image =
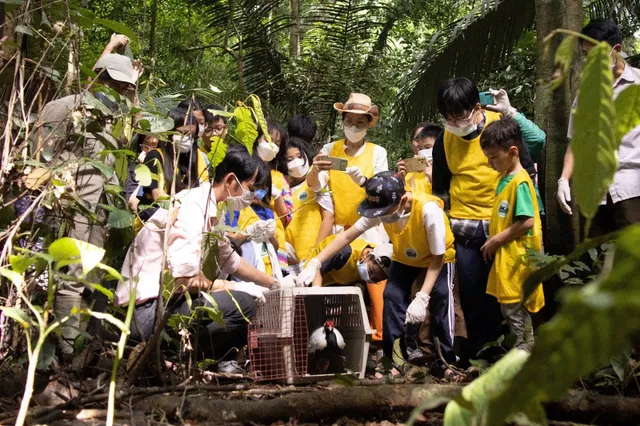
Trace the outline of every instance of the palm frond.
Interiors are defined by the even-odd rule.
[[[623,31],[623,36],[628,37],[632,36],[640,26],[640,0],[621,0],[617,1],[607,0],[594,0],[585,7],[585,10],[590,19],[599,18],[609,18],[618,23]]]
[[[424,53],[401,85],[398,98],[392,110],[396,131],[404,132],[416,123],[436,116],[436,96],[439,85],[443,80],[455,76],[465,76],[475,80],[496,68],[511,52],[523,32],[533,25],[535,14],[535,0],[491,0],[485,1],[466,16],[452,23],[441,31],[434,35]]]

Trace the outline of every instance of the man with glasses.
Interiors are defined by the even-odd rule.
[[[472,81],[466,78],[453,78],[443,82],[438,90],[437,101],[438,108],[444,119],[444,131],[437,139],[433,148],[432,182],[433,194],[447,201],[450,209],[451,228],[455,237],[456,258],[461,304],[465,319],[471,352],[462,355],[474,357],[484,344],[498,338],[502,317],[499,305],[494,297],[486,294],[486,287],[491,265],[485,262],[480,249],[488,238],[488,231],[499,174],[489,166],[488,161],[480,146],[480,137],[485,127],[490,123],[500,119],[502,115],[514,116],[515,110],[502,98],[495,97],[498,104],[490,108],[501,113],[481,108],[478,89]],[[520,153],[520,161],[534,180],[536,171],[527,146],[525,143]],[[517,118],[528,126],[536,126],[523,116]],[[523,130],[523,134],[532,134]]]
[[[618,154],[619,164],[612,183],[595,216],[589,233],[591,237],[602,235],[621,229],[631,224],[640,222],[640,126],[636,126],[624,136],[620,145]],[[634,68],[625,62],[621,55],[622,36],[619,28],[613,21],[606,19],[595,19],[582,29],[582,34],[600,42],[605,41],[612,47],[610,55],[614,82],[613,95],[615,99],[625,89],[631,85],[640,83],[640,69]],[[574,167],[574,157],[570,144],[565,155],[562,173],[558,183],[557,197],[562,210],[571,216],[571,193],[569,183]],[[594,45],[588,42],[582,41],[580,46],[585,57]],[[571,113],[567,138],[571,139],[573,135],[573,115]],[[577,98],[573,106],[572,110],[577,107]]]

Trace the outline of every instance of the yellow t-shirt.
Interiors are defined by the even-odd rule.
[[[345,265],[341,268],[336,270],[332,270],[322,275],[322,286],[326,286],[332,284],[349,285],[362,280],[358,271],[357,265],[363,250],[368,246],[373,247],[372,245],[360,239],[356,239],[350,244],[351,250],[351,254]],[[309,256],[309,259],[315,257],[336,238],[337,235],[330,235],[321,242],[312,250]]]
[[[466,140],[445,131],[443,140],[447,164],[452,175],[449,192],[450,198],[450,218],[461,219],[489,220],[491,216],[499,174],[489,166],[488,161],[480,146],[480,135],[473,140]],[[500,114],[486,110],[486,121],[485,126],[492,122],[500,119]]]
[[[316,198],[316,194],[309,188],[305,181],[292,190],[293,207],[294,207],[291,221],[285,231],[286,241],[294,247],[296,256],[301,261],[306,260],[316,243],[322,221],[321,210]]]
[[[341,171],[331,170],[329,173],[329,186],[331,190],[334,204],[334,224],[342,226],[353,226],[360,217],[357,213],[357,206],[366,198],[365,190],[357,185],[353,181],[345,172]],[[374,151],[375,145],[370,142],[365,142],[364,152],[357,156],[348,156],[345,152],[345,140],[343,139],[335,142],[329,155],[333,157],[343,158],[348,160],[348,167],[359,167],[363,175],[368,178],[372,177],[374,173]]]
[[[276,220],[276,231],[275,235],[278,242],[278,257],[280,262],[280,266],[283,270],[288,268],[286,252],[286,246],[285,227],[281,217]],[[276,170],[271,170],[271,175],[272,183],[278,190],[281,196],[282,196],[283,189],[288,188],[288,184],[285,179],[283,174]],[[269,208],[274,211],[274,215],[278,217],[275,207],[275,201],[272,193],[272,197]],[[285,203],[290,200],[285,200]]]
[[[514,175],[512,179],[500,193],[496,196],[489,228],[490,235],[493,236],[505,230],[513,224],[517,190],[519,185],[524,182],[528,184],[534,208],[534,226],[529,235],[524,235],[498,248],[488,280],[486,292],[497,298],[500,304],[520,303],[522,294],[522,284],[532,271],[526,259],[528,249],[541,251],[541,223],[534,186],[527,172],[524,168]],[[544,295],[541,283],[526,302],[525,307],[531,312],[538,312],[544,305]]]
[[[430,249],[428,241],[422,212],[424,203],[431,201],[435,201],[442,209],[444,204],[440,199],[432,195],[428,194],[413,193],[412,207],[407,224],[402,228],[398,222],[388,223],[383,224],[393,247],[393,260],[405,265],[417,267],[426,268],[430,265],[432,255]],[[446,242],[445,263],[455,262],[454,236],[450,228],[449,220],[444,214],[446,230]]]
[[[411,172],[406,174],[405,181],[405,189],[412,192],[424,194],[432,194],[432,185],[430,181],[424,172]]]

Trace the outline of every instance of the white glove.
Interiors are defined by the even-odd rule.
[[[557,198],[561,208],[567,215],[572,215],[572,210],[570,206],[571,198],[571,192],[569,183],[567,179],[561,178],[558,181]]]
[[[405,324],[412,324],[419,323],[423,322],[426,318],[426,311],[430,300],[430,296],[425,293],[421,291],[416,294],[415,299],[412,301],[407,310]]]
[[[281,289],[288,288],[292,288],[296,286],[296,281],[297,277],[293,274],[289,274],[289,275],[281,279],[279,283],[280,283],[280,287]]]
[[[296,286],[301,287],[310,285],[321,267],[321,262],[316,258],[312,258],[297,277],[296,282]]]
[[[271,196],[273,200],[277,200],[281,196],[281,192],[275,184],[272,184],[271,191]]]
[[[517,113],[517,109],[511,106],[509,98],[507,92],[503,89],[498,90],[494,90],[490,89],[489,92],[494,96],[495,104],[486,106],[487,110],[501,113],[504,116],[510,118]]]
[[[359,186],[361,186],[366,182],[366,178],[362,173],[359,167],[355,166],[353,167],[348,167],[345,169],[345,173]]]
[[[269,239],[274,237],[276,228],[276,222],[272,219],[267,220],[260,220],[251,225],[246,228],[246,231],[249,235],[252,240],[257,241],[267,242]]]
[[[252,296],[259,302],[266,302],[264,294],[270,290],[265,287],[259,286],[253,283],[249,282],[245,282],[241,281],[242,282],[234,282],[235,291],[238,291],[246,293]]]

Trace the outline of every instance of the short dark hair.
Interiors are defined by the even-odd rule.
[[[590,21],[582,30],[582,34],[592,38],[600,42],[604,41],[610,44],[612,47],[618,44],[621,44],[623,40],[621,31],[617,24],[610,19],[598,18]]]
[[[371,123],[373,119],[373,116],[370,114],[365,114],[367,118],[369,123]],[[342,115],[342,120],[344,120],[346,115],[349,112],[342,112],[341,117]],[[362,115],[361,113],[360,115]]]
[[[485,127],[481,135],[480,144],[482,149],[494,148],[498,148],[502,150],[507,151],[514,146],[520,150],[522,146],[522,134],[519,126],[517,122],[511,118],[504,117],[499,120],[492,122]]]
[[[312,143],[317,130],[317,125],[314,119],[307,115],[303,114],[296,114],[287,122],[287,130],[290,138],[299,138],[309,143]]]
[[[457,117],[472,110],[480,101],[479,96],[479,92],[475,83],[470,79],[463,77],[451,78],[441,83],[437,95],[437,104],[438,110],[442,116],[446,118],[451,117]]]
[[[172,130],[176,130],[177,128],[182,127],[186,125],[194,125],[199,126],[197,120],[191,111],[181,107],[175,107],[170,110],[168,114],[169,118],[173,119],[174,123],[174,126]]]
[[[189,109],[190,111],[199,110],[197,111],[202,111],[203,109],[202,105],[198,99],[192,97],[181,101],[177,106],[179,108]]]
[[[229,146],[223,160],[215,167],[214,182],[219,183],[228,173],[234,173],[241,183],[250,180],[258,169],[259,165],[262,161],[251,155],[245,146],[240,144],[234,144]]]
[[[221,111],[223,111],[223,108],[218,105],[214,104],[209,104],[204,107],[203,112],[205,118],[205,122],[210,123],[208,124],[214,123],[219,120],[222,120],[226,125],[226,119],[224,116],[220,115],[214,115],[214,114],[210,112],[210,110]]]
[[[416,138],[420,140],[430,138],[436,139],[444,130],[439,126],[431,123],[426,123],[416,137]]]
[[[302,154],[307,158],[309,166],[313,165],[314,152],[310,146],[310,144],[306,141],[297,137],[292,137],[288,140],[287,149],[291,148],[295,148],[299,149]],[[286,175],[288,171],[286,164],[286,160],[284,166],[284,171],[280,170]],[[286,158],[286,151],[283,156]]]

